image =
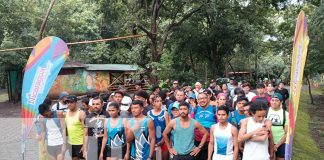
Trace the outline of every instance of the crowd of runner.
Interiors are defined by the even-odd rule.
[[[53,104],[47,98],[44,103],[39,106],[39,114],[37,124],[42,146],[41,149],[43,154],[47,154],[50,159],[57,160],[63,159],[67,150],[73,160],[84,159],[90,160],[117,159],[150,159],[165,160],[169,159],[178,160],[236,160],[240,159],[247,160],[255,160],[284,159],[285,153],[285,142],[289,117],[285,103],[290,95],[282,82],[276,87],[273,83],[266,81],[256,85],[256,94],[250,91],[251,87],[249,83],[239,84],[232,78],[229,83],[224,83],[219,86],[212,80],[209,86],[204,89],[199,81],[192,87],[185,83],[179,87],[178,81],[174,81],[172,88],[163,90],[157,86],[153,86],[150,93],[141,89],[141,83],[134,84],[137,91],[133,95],[120,91],[116,91],[110,94],[92,93],[80,99],[65,92],[60,93],[58,102]]]

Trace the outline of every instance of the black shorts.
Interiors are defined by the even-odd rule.
[[[70,153],[71,157],[74,157],[83,158],[83,154],[81,150],[82,146],[83,145],[74,145],[68,144],[69,155]]]
[[[55,157],[60,154],[62,153],[62,145],[59,145],[55,146],[47,146],[47,150],[48,154],[49,154],[54,157]]]
[[[190,154],[186,155],[174,155],[172,160],[195,160],[195,157],[190,155]]]
[[[285,158],[285,143],[281,145],[280,145],[277,150],[275,154],[276,154],[276,157],[281,158]]]
[[[126,145],[120,148],[111,148],[107,146],[105,148],[106,156],[109,157],[114,157],[120,159],[124,159],[126,152]]]

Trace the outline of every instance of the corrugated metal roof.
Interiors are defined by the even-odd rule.
[[[116,71],[136,71],[138,70],[138,66],[136,65],[120,64],[86,64],[86,69],[89,70],[99,70]]]
[[[78,62],[66,61],[63,66],[63,68],[84,68],[87,66],[85,64]]]

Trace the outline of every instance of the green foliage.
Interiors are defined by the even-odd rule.
[[[306,90],[302,92],[301,97],[300,104],[297,117],[293,147],[293,159],[323,159],[324,155],[317,146],[315,140],[314,140],[310,131],[312,129],[310,125],[312,121],[312,111],[316,106],[309,104],[310,100],[309,99],[308,91]],[[312,89],[313,96],[314,95],[321,95],[324,91],[323,87],[315,90]],[[321,122],[316,122],[319,123]]]

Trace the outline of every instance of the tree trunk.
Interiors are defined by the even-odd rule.
[[[41,25],[41,26],[38,36],[38,37],[39,42],[42,38],[43,33],[45,29],[46,24],[48,19],[48,17],[55,2],[55,0],[51,0],[49,7],[47,11],[44,19]]]
[[[309,90],[310,100],[311,98],[311,104],[314,105],[314,102],[313,97],[311,91],[311,85],[308,75],[306,75],[306,79],[308,84]]]

